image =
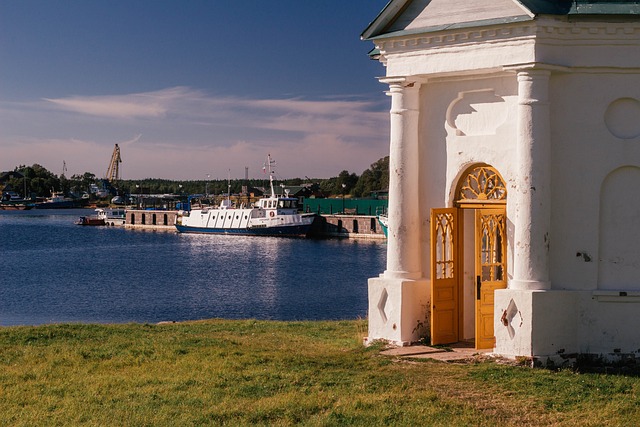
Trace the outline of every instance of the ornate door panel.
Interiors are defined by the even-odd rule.
[[[476,242],[476,349],[488,349],[495,347],[494,324],[494,290],[503,289],[507,287],[506,270],[506,216],[504,208],[498,209],[476,209],[475,233]]]
[[[440,209],[432,209],[431,214],[431,343],[435,345],[458,342],[459,320],[459,279],[460,271],[459,243],[462,232],[458,227],[458,208],[442,208]]]

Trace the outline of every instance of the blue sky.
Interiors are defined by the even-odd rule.
[[[64,161],[69,176],[87,171],[104,176],[115,142],[122,148],[122,178],[204,179],[207,173],[216,178],[242,178],[247,165],[250,177],[260,177],[263,161],[269,152],[277,160],[279,177],[331,177],[345,169],[359,174],[388,152],[388,98],[376,78],[385,74],[384,66],[365,55],[374,45],[360,40],[360,34],[383,8],[388,0],[244,0],[0,0],[0,170],[12,170],[16,165],[37,163],[60,175]]]

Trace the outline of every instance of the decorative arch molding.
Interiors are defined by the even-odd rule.
[[[634,196],[640,186],[640,167],[634,166],[625,166],[614,170],[604,179],[600,192],[599,241],[598,274],[598,289],[609,290],[640,290],[640,247],[638,243],[640,239],[640,198]]]
[[[473,207],[479,205],[505,205],[507,200],[507,188],[504,180],[498,171],[491,166],[484,164],[477,164],[470,167],[461,175],[456,189],[454,201],[459,207]]]
[[[456,136],[494,135],[497,129],[506,122],[508,114],[508,107],[503,96],[496,95],[495,89],[491,88],[459,92],[457,97],[449,105],[446,112],[446,123]]]

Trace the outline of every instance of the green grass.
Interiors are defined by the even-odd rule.
[[[365,321],[312,322],[212,321],[157,325],[60,325],[0,328],[0,426],[73,425],[106,426],[281,425],[339,426],[344,425],[430,425],[445,426],[544,425],[617,426],[636,425],[640,417],[640,378],[577,373],[566,371],[555,372],[486,362],[463,365],[424,361],[409,361],[380,356],[378,347],[363,348],[361,342]]]

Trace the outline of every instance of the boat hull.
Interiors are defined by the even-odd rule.
[[[378,215],[377,219],[382,228],[385,237],[388,237],[388,217],[385,215]]]
[[[87,226],[102,226],[106,225],[105,220],[101,218],[87,217],[80,217],[77,223],[78,225]]]
[[[214,228],[187,226],[176,224],[177,230],[182,233],[216,234],[229,235],[269,236],[284,237],[304,237],[309,233],[311,226],[306,224],[285,226],[242,228]]]
[[[33,208],[33,205],[29,204],[13,203],[4,203],[0,204],[0,210],[28,210]]]
[[[81,208],[85,206],[85,205],[89,203],[81,200],[77,201],[48,202],[37,203],[32,207],[35,209],[68,209]]]

